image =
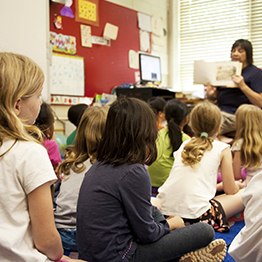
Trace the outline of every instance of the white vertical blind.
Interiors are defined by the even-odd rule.
[[[254,64],[262,68],[262,0],[180,0],[180,86],[182,91],[189,91],[194,90],[193,85],[193,60],[221,61],[226,61],[230,60],[230,53],[232,44],[238,39],[243,38],[251,41],[254,49]]]

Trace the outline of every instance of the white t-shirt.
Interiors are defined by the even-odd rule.
[[[255,168],[246,168],[246,174],[245,185],[247,185],[249,183],[253,176],[262,171],[262,162],[260,166],[261,167]],[[240,151],[243,143],[243,139],[242,138],[237,141],[237,142],[231,149],[232,152],[236,151]]]
[[[85,173],[87,172],[92,165],[90,162],[90,158],[84,162],[85,170],[79,173],[76,173],[72,170],[70,170],[70,175],[63,178],[61,183],[60,190],[56,200],[56,204],[57,204],[55,212],[54,211],[56,226],[58,228],[76,228],[76,213],[77,203],[80,187],[84,178]]]
[[[221,153],[225,148],[230,146],[214,139],[212,151],[205,151],[201,161],[193,168],[182,163],[181,152],[183,151],[184,147],[190,140],[186,140],[174,154],[175,161],[168,178],[164,184],[158,190],[159,193],[157,197],[162,205],[161,212],[165,215],[178,215],[184,218],[194,219],[197,218],[210,208],[210,204],[209,201],[215,196],[216,190],[218,169],[220,165]]]
[[[15,261],[16,262],[43,262],[50,261],[47,257],[39,252],[34,246],[32,231],[27,202],[27,195],[35,189],[47,182],[50,182],[50,186],[57,178],[54,172],[46,150],[43,146],[33,142],[17,141],[13,148],[2,157],[0,159],[0,190],[1,194],[0,201],[0,261],[5,262]],[[7,151],[13,144],[15,140],[4,140],[3,144],[0,148],[0,155]]]
[[[229,248],[229,254],[233,257],[236,262],[262,262],[262,214],[261,210],[262,200],[261,194],[262,182],[262,171],[254,176],[246,188],[242,195],[242,199],[245,207],[244,214],[245,221],[245,225],[232,242]]]

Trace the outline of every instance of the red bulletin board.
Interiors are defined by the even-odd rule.
[[[110,23],[119,27],[117,40],[111,40],[111,46],[105,46],[93,44],[92,48],[84,47],[81,46],[81,42],[80,27],[81,23],[75,22],[75,18],[71,18],[62,16],[62,29],[56,29],[54,25],[54,18],[56,15],[60,15],[60,11],[63,5],[51,2],[50,3],[50,31],[65,35],[76,36],[76,56],[84,57],[85,79],[85,96],[92,97],[96,94],[110,93],[115,86],[119,86],[123,83],[135,83],[135,71],[139,70],[129,68],[128,53],[130,49],[131,49],[137,52],[140,48],[137,12],[132,10],[103,0],[99,0],[99,27],[95,26],[91,26],[91,32],[92,36],[97,36],[102,37],[104,29],[106,23]],[[75,15],[75,1],[73,1],[71,8]]]

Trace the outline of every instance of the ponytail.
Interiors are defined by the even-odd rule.
[[[182,143],[182,133],[180,128],[177,123],[174,122],[176,121],[170,120],[168,123],[168,134],[170,141],[170,145],[169,149],[171,146],[173,150],[172,151],[171,156],[173,156],[173,152],[177,150],[180,146]]]
[[[212,138],[201,136],[203,137],[195,137],[190,140],[185,146],[181,154],[182,160],[182,162],[186,165],[190,165],[191,168],[195,167],[197,163],[199,163],[201,160],[204,154],[204,152],[208,150],[209,152],[213,147],[213,143],[212,145],[213,140]]]

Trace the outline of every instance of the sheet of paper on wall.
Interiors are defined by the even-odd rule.
[[[140,49],[141,51],[150,52],[150,34],[148,32],[140,30]]]
[[[163,19],[164,18],[160,17],[153,16],[152,19],[152,34],[156,35],[160,37],[163,37],[164,36],[163,29]]]
[[[148,15],[142,13],[138,13],[138,26],[141,30],[149,32],[153,31],[152,30],[151,21],[151,17],[152,16]]]
[[[133,50],[129,50],[129,67],[133,69],[139,69],[139,56],[137,52]]]
[[[241,63],[237,61],[217,62],[206,62],[202,60],[198,60],[200,61],[194,61],[194,84],[201,84],[206,85],[208,81],[209,81],[211,85],[216,86],[231,87],[229,88],[237,87],[237,86],[232,80],[232,75],[241,75],[242,67],[242,63]]]
[[[96,36],[92,36],[91,38],[92,40],[92,44],[96,44],[101,45],[110,46],[111,44],[111,43],[110,39]]]
[[[91,28],[92,27],[88,26],[82,24],[80,25],[81,33],[81,45],[84,47],[90,47],[91,49],[92,45],[91,32]]]
[[[164,46],[164,40],[162,35],[162,37],[152,34],[151,36],[152,44],[162,46]]]
[[[104,38],[108,38],[114,40],[116,40],[118,34],[118,30],[119,30],[118,26],[112,25],[114,24],[106,23],[104,30],[103,36]]]

